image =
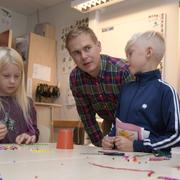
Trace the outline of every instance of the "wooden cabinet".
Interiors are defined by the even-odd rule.
[[[49,85],[57,85],[57,76],[56,71],[57,73],[56,67],[57,69],[56,56],[56,41],[52,39],[48,38],[32,33],[30,33],[29,38],[29,51],[28,55],[27,72],[27,90],[30,95],[32,94],[33,99],[35,100],[35,93],[38,83],[45,83]]]
[[[0,46],[7,47],[12,47],[12,31],[11,30],[7,30],[7,31],[0,33]]]

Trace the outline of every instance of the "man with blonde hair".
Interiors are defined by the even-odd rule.
[[[101,45],[97,38],[95,34],[90,28],[86,27],[77,27],[69,32],[66,38],[66,47],[77,66],[72,71],[70,75],[70,86],[71,90],[76,102],[76,107],[82,122],[83,122],[85,129],[90,138],[92,143],[97,146],[101,146],[101,141],[104,135],[106,135],[110,130],[112,124],[115,120],[114,114],[117,107],[117,103],[119,91],[122,85],[132,79],[127,68],[124,62],[120,59],[111,57],[107,55],[100,55],[101,49]],[[103,120],[102,132],[96,120],[96,115],[97,113]]]
[[[147,152],[160,151],[169,152],[171,148],[180,144],[180,115],[179,98],[172,86],[162,80],[160,71],[157,68],[163,57],[165,52],[165,43],[164,39],[160,33],[153,31],[148,31],[143,33],[135,34],[128,42],[125,49],[129,65],[130,72],[135,75],[136,79],[135,81],[127,84],[121,90],[118,102],[119,104],[116,113],[116,125],[120,122],[128,123],[134,125],[139,126],[139,128],[145,128],[147,137],[143,138],[135,138],[131,133],[126,137],[122,135],[118,136],[116,132],[118,128],[113,127],[108,137],[103,138],[102,145],[104,149],[111,149],[115,146],[119,151],[132,151]]]

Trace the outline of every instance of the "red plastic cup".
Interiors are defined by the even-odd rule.
[[[63,128],[59,129],[58,135],[56,148],[59,149],[73,149],[73,129],[71,128]]]

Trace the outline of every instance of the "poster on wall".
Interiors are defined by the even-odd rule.
[[[3,32],[12,28],[12,12],[9,10],[5,8],[1,7],[0,8],[0,32]]]

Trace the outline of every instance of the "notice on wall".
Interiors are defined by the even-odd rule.
[[[48,66],[43,65],[39,64],[33,64],[33,71],[32,78],[45,81],[50,81],[51,79],[51,68]]]

